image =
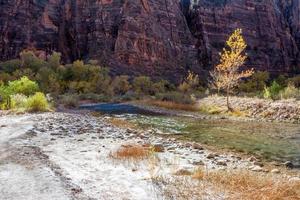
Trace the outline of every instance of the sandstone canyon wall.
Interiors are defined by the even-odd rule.
[[[0,59],[5,60],[16,57],[22,49],[33,47],[47,52],[58,51],[62,53],[65,62],[70,62],[77,59],[96,59],[110,67],[114,74],[144,74],[156,77],[161,77],[179,81],[189,69],[203,75],[218,61],[218,53],[223,47],[225,40],[235,28],[242,28],[248,44],[249,59],[246,66],[278,73],[285,72],[293,72],[299,68],[300,30],[300,4],[298,0],[191,0],[166,0],[0,0]]]

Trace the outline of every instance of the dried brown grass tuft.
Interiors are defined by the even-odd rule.
[[[137,128],[136,125],[128,121],[122,119],[116,118],[112,118],[108,119],[108,122],[113,125],[120,128],[126,128],[133,129]]]
[[[283,199],[292,200],[300,200],[300,182],[292,182],[285,178],[272,175],[259,174],[247,171],[218,171],[210,172],[201,170],[203,169],[199,169],[193,174],[193,178],[209,183],[213,185],[218,188],[222,188],[226,191],[228,195],[228,199],[237,199],[250,200],[254,199],[275,200]]]
[[[122,145],[118,150],[110,154],[111,157],[115,159],[122,160],[143,160],[149,158],[149,157],[151,154],[150,149],[139,145]]]

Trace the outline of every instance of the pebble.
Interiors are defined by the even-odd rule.
[[[288,161],[282,164],[284,165],[284,166],[291,169],[295,167],[294,166],[292,162]]]
[[[278,169],[273,169],[272,168],[271,173],[278,174],[280,173],[280,170]]]
[[[203,148],[200,144],[196,143],[193,143],[192,147],[195,149],[199,150],[203,150]]]
[[[263,168],[259,166],[255,166],[251,168],[250,167],[251,171],[259,172],[263,171]]]

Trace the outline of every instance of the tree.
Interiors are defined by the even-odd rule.
[[[231,91],[234,87],[238,85],[239,81],[243,78],[251,77],[254,72],[253,69],[242,71],[241,72],[240,67],[246,62],[247,56],[244,52],[247,46],[245,41],[242,35],[242,29],[236,29],[226,42],[227,48],[224,48],[222,53],[220,53],[220,62],[211,73],[212,81],[212,86],[218,89],[222,89],[226,91],[227,99],[227,107],[229,111],[233,110],[230,105],[229,100],[229,95]]]

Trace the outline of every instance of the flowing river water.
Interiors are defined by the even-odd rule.
[[[193,141],[222,149],[230,150],[255,155],[270,161],[282,162],[291,161],[296,168],[300,168],[300,124],[281,123],[273,122],[241,121],[225,119],[199,119],[191,117],[175,116],[174,115],[162,114],[135,106],[124,104],[98,104],[94,105],[82,106],[82,108],[99,112],[119,118],[127,120],[143,128],[150,128],[155,130],[160,133],[168,134],[183,140]]]

